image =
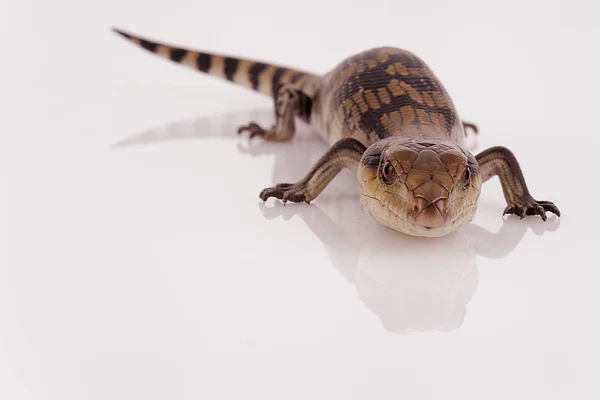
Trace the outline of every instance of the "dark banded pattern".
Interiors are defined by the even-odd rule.
[[[449,135],[458,118],[453,104],[445,89],[434,74],[421,59],[407,51],[391,48],[377,48],[351,57],[342,62],[332,75],[328,89],[332,91],[332,108],[342,114],[349,128],[360,128],[363,132],[374,133],[380,138],[400,133],[409,129],[436,132],[441,137]]]
[[[250,80],[252,89],[257,90],[258,90],[259,84],[259,77],[262,73],[267,67],[267,64],[260,62],[255,62],[252,66],[249,71]]]
[[[252,60],[242,59],[225,55],[208,53],[195,50],[187,49],[153,41],[113,28],[113,31],[146,50],[174,62],[208,74],[212,76],[218,77],[270,96],[275,97],[278,89],[281,85],[298,81],[304,76],[306,81],[318,81],[319,77],[309,73],[285,67]]]
[[[171,53],[170,60],[175,62],[178,63],[184,58],[187,53],[187,51],[183,49],[175,48],[174,47],[171,51]]]
[[[229,57],[224,57],[224,70],[225,76],[227,80],[232,81],[234,80],[234,76],[238,68],[239,60],[235,58]]]
[[[198,54],[197,63],[197,68],[202,72],[207,72],[210,70],[211,66],[211,56],[208,54],[204,53],[200,53]]]
[[[278,90],[281,83],[281,79],[286,70],[282,68],[277,68],[274,74],[273,75],[271,82],[272,90],[272,95],[275,96]]]
[[[151,52],[155,52],[158,46],[156,43],[145,40],[141,40],[140,42],[140,46],[146,50]]]

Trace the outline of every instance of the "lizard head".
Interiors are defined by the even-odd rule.
[[[470,222],[475,214],[482,181],[478,164],[474,156],[454,142],[448,140],[413,138],[388,137],[373,144],[362,155],[358,170],[358,176],[362,206],[375,220],[388,227],[413,236],[439,237],[447,234]]]

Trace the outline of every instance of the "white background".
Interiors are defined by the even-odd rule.
[[[598,11],[585,1],[435,1],[431,0],[355,1],[115,1],[93,2],[56,0],[5,2],[0,6],[1,86],[0,203],[0,399],[414,399],[599,399],[599,351],[598,172],[599,148]],[[273,61],[323,73],[349,54],[382,44],[407,48],[424,58],[448,88],[464,119],[478,123],[481,130],[473,153],[493,145],[504,145],[516,152],[535,198],[554,201],[564,214],[558,219],[501,217],[505,205],[497,179],[485,185],[474,224],[457,234],[438,240],[408,238],[380,227],[361,212],[352,175],[342,174],[312,205],[282,205],[270,200],[263,205],[257,193],[267,185],[299,179],[327,148],[314,132],[304,127],[292,143],[274,144],[235,136],[236,126],[254,119],[267,124],[273,120],[270,99],[178,66],[141,51],[108,31],[114,25],[153,38],[196,48]]]

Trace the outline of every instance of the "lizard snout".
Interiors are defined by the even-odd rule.
[[[414,217],[414,222],[417,224],[427,228],[433,228],[443,226],[447,224],[450,215],[448,207],[448,201],[445,197],[432,202],[422,197],[414,197],[410,204],[411,212]]]

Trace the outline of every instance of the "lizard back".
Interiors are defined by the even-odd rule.
[[[322,115],[329,115],[331,120],[319,120],[331,143],[348,136],[356,137],[367,146],[380,139],[393,135],[439,138],[450,139],[462,145],[464,132],[454,105],[445,88],[432,71],[420,58],[408,51],[389,47],[382,47],[369,50],[347,58],[323,78],[319,102],[322,108]]]

